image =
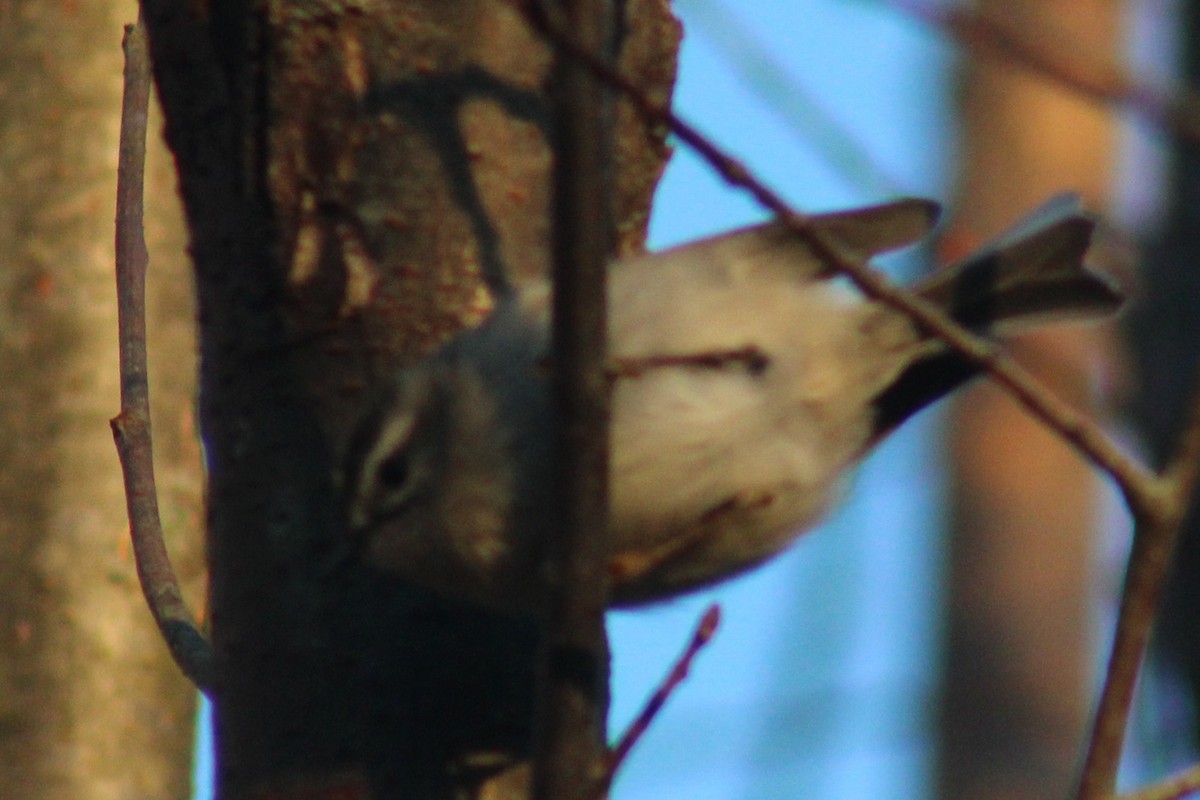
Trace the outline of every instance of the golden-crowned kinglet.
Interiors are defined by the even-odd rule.
[[[907,316],[853,294],[804,239],[776,222],[613,263],[609,276],[609,357],[612,371],[610,593],[614,606],[658,600],[733,576],[773,556],[818,522],[836,499],[848,470],[905,418],[978,374],[977,368],[914,325]],[[535,284],[500,302],[489,318],[402,373],[362,420],[348,448],[342,479],[351,529],[371,564],[438,592],[497,609],[538,613],[546,598],[545,542],[556,533],[548,510],[556,482],[552,454],[555,413],[548,392],[548,286]],[[1109,314],[1122,303],[1120,291],[1081,263],[1094,226],[1073,197],[1055,198],[986,249],[916,285],[915,291],[975,332],[992,333],[998,326]],[[926,236],[939,212],[934,202],[908,199],[868,208],[812,217],[812,225],[846,254],[861,260]]]

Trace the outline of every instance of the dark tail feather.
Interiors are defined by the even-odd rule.
[[[1077,196],[1059,195],[1046,203],[984,249],[921,282],[914,291],[947,311],[956,321],[976,333],[990,335],[1059,320],[1094,318],[1114,313],[1125,300],[1120,290],[1108,277],[1089,270],[1083,262],[1096,222],[1080,210]],[[942,349],[912,364],[876,401],[877,413],[872,445],[917,412],[979,374],[979,368],[958,353]]]
[[[924,298],[945,309],[957,322],[980,334],[987,334],[1006,324],[1031,325],[1051,320],[1095,318],[1116,312],[1124,298],[1119,288],[1107,277],[1088,269],[1082,261],[1091,241],[1096,220],[1081,211],[1076,195],[1060,195],[1050,200],[988,246],[959,263],[938,272],[914,288]]]
[[[876,415],[868,450],[915,414],[979,375],[979,367],[955,351],[945,351],[917,362],[904,371],[898,379],[875,400]]]

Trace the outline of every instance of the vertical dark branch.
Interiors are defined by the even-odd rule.
[[[609,390],[605,367],[607,326],[605,269],[615,243],[611,212],[611,95],[585,67],[567,54],[559,54],[553,81],[555,155],[553,209],[554,339],[554,392],[561,421],[557,453],[560,479],[557,513],[559,533],[552,562],[554,594],[544,633],[533,797],[555,799],[592,797],[603,774],[604,725],[607,708],[607,650],[603,616],[606,600],[606,568]],[[552,25],[572,31],[581,47],[592,53],[611,54],[613,8],[610,0],[562,0],[545,11]]]
[[[1128,726],[1134,691],[1144,658],[1181,521],[1168,513],[1163,519],[1141,520],[1137,523],[1120,604],[1117,627],[1106,668],[1104,684],[1088,741],[1085,761],[1076,796],[1080,800],[1099,800],[1113,796]]]
[[[1117,623],[1101,696],[1093,725],[1077,796],[1081,800],[1099,800],[1114,794],[1135,689],[1183,523],[1194,504],[1197,471],[1200,464],[1200,388],[1193,390],[1191,419],[1178,443],[1175,456],[1160,478],[1157,506],[1135,516],[1135,530],[1122,593]]]
[[[1080,800],[1096,800],[1114,795],[1134,691],[1184,522],[1194,510],[1197,474],[1200,469],[1200,381],[1194,381],[1187,421],[1173,446],[1174,451],[1157,484],[1156,503],[1147,510],[1135,513],[1135,526],[1113,643],[1077,795]]]
[[[143,186],[147,116],[150,83],[145,33],[140,23],[126,28],[124,47],[126,57],[118,168],[116,228],[116,269],[120,350],[121,412],[111,423],[123,471],[133,547],[139,580],[151,612],[178,666],[203,691],[212,688],[212,648],[197,628],[185,604],[163,541],[153,466],[146,346],[145,283],[148,260],[143,231]]]

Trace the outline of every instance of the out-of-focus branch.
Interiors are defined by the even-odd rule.
[[[741,78],[747,89],[760,95],[766,107],[788,122],[793,130],[813,143],[827,161],[845,177],[864,189],[879,194],[904,194],[903,183],[880,162],[854,132],[827,110],[799,80],[779,63],[723,0],[690,0],[688,6],[695,19],[695,27],[702,30],[721,53],[734,75]]]
[[[1175,92],[1138,81],[1116,64],[1099,59],[1092,53],[1071,45],[1071,32],[1054,29],[1014,4],[1006,5],[1002,14],[984,12],[968,4],[951,4],[944,8],[916,0],[884,0],[893,8],[938,28],[966,48],[988,50],[1036,72],[1065,87],[1098,102],[1131,108],[1158,126],[1188,139],[1200,139],[1200,95],[1188,88]]]
[[[1142,788],[1136,791],[1121,795],[1119,800],[1176,800],[1200,792],[1200,764],[1184,770],[1160,782]]]
[[[1120,604],[1117,627],[1078,793],[1079,800],[1099,800],[1113,794],[1134,689],[1143,654],[1150,637],[1159,601],[1184,517],[1189,510],[1200,465],[1200,387],[1199,383],[1194,389],[1191,414],[1172,459],[1154,485],[1156,497],[1152,513],[1135,513],[1135,527],[1131,552]]]
[[[532,796],[538,800],[592,799],[604,775],[605,722],[608,702],[607,645],[603,618],[607,602],[607,571],[609,381],[606,373],[607,342],[606,267],[614,252],[616,239],[612,214],[613,93],[577,61],[558,53],[553,79],[554,214],[553,223],[553,391],[560,422],[556,451],[559,480],[556,509],[557,536],[551,557],[552,583],[551,611],[543,628]],[[609,0],[547,0],[538,7],[537,20],[569,26],[589,52],[611,55],[617,5]]]
[[[127,27],[123,45],[126,57],[118,171],[116,230],[116,266],[120,348],[121,412],[110,422],[123,470],[134,555],[140,584],[155,620],[178,666],[203,691],[210,692],[213,685],[213,658],[211,646],[196,624],[184,601],[162,537],[153,467],[146,349],[145,280],[148,260],[143,231],[143,181],[148,100],[150,84],[145,32],[140,24]]]

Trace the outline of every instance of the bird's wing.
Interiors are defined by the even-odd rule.
[[[660,268],[683,267],[689,271],[724,271],[733,265],[753,263],[766,267],[782,266],[791,277],[822,277],[830,274],[829,265],[814,255],[811,246],[804,236],[790,229],[783,222],[774,221],[699,240],[655,253],[619,262],[615,269]],[[807,217],[812,229],[838,246],[843,254],[856,260],[864,261],[875,255],[912,244],[928,234],[936,222],[940,207],[931,200],[908,198],[874,206]]]

